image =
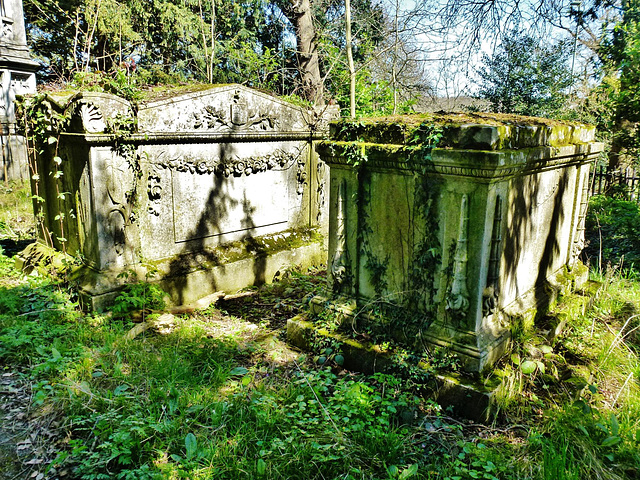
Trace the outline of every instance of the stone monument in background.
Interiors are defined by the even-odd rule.
[[[31,59],[27,45],[22,0],[0,0],[0,121],[2,129],[0,137],[1,141],[2,165],[0,169],[0,178],[5,181],[12,179],[27,178],[28,172],[27,151],[24,137],[16,134],[15,101],[16,96],[36,92],[35,72],[40,65]]]

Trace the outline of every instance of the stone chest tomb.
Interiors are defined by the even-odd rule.
[[[101,93],[81,93],[63,101],[51,99],[52,107],[65,112],[70,121],[61,134],[57,154],[51,146],[37,161],[41,179],[32,186],[45,198],[41,234],[44,239],[83,258],[85,267],[77,278],[86,301],[94,308],[102,308],[123,283],[122,273],[137,272],[139,279],[150,275],[167,290],[175,303],[187,303],[218,290],[233,290],[269,280],[282,266],[321,263],[326,254],[322,238],[327,216],[324,211],[326,170],[312,149],[332,112],[307,110],[262,93],[237,85],[226,85],[160,97],[134,106],[120,97]],[[57,192],[69,192],[60,200]],[[49,174],[61,170],[62,176]]]
[[[355,299],[357,305],[348,309],[358,322],[376,322],[375,312],[384,311],[394,336],[415,346],[445,346],[458,354],[467,370],[478,371],[495,362],[509,343],[511,322],[520,317],[525,319],[546,308],[555,288],[583,279],[586,269],[579,262],[588,197],[588,169],[603,147],[594,140],[594,128],[577,124],[561,124],[543,119],[487,114],[450,114],[332,123],[330,140],[319,143],[318,152],[330,168],[329,268],[335,303],[344,305]]]
[[[31,59],[26,39],[25,26],[22,0],[0,0],[0,125],[3,129],[0,133],[0,147],[2,155],[2,165],[0,169],[0,179],[6,180],[24,179],[28,178],[28,172],[27,151],[24,138],[16,129],[15,101],[17,96],[28,94],[36,92],[36,80],[35,71],[41,66]]]

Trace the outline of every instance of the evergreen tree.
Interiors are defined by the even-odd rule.
[[[494,111],[502,113],[511,113],[536,116],[553,116],[559,113],[566,101],[565,91],[572,83],[571,74],[567,67],[567,51],[566,44],[561,43],[551,46],[543,45],[540,40],[528,35],[519,35],[513,30],[503,41],[499,48],[492,56],[483,55],[483,66],[477,72],[481,80],[479,93],[481,97],[490,101]]]

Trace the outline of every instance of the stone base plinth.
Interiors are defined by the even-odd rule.
[[[218,291],[233,292],[251,286],[271,282],[276,274],[294,266],[306,268],[323,264],[326,256],[321,239],[309,244],[250,257],[242,258],[219,265],[212,266],[208,265],[186,271],[167,274],[167,263],[180,263],[179,259],[157,265],[157,277],[150,276],[149,281],[158,285],[168,293],[170,303],[177,305],[190,304],[201,298]],[[118,277],[119,272],[99,272],[84,266],[75,276],[82,303],[85,308],[96,311],[103,311],[109,308],[124,286],[123,279]],[[149,266],[138,265],[130,271],[135,272],[138,279],[144,280],[149,271]]]

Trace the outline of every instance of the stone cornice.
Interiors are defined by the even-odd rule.
[[[417,172],[478,178],[490,180],[548,170],[571,165],[578,165],[594,162],[605,146],[601,143],[580,144],[557,147],[540,147],[514,150],[488,151],[453,149],[433,149],[430,153],[432,158],[424,161],[416,160],[416,151],[401,145],[383,145],[352,142],[340,142],[322,141],[317,149],[323,161],[333,167],[355,168],[355,162],[372,170],[395,170],[406,173]]]
[[[111,134],[62,133],[62,137],[70,141],[86,143],[93,146],[106,146],[113,145],[116,141],[120,143],[141,145],[146,144],[184,144],[207,143],[250,142],[306,141],[314,141],[321,140],[326,137],[320,132],[298,131],[294,132],[270,132],[260,133],[256,132],[234,133],[190,132],[142,133],[127,134],[123,136]]]

